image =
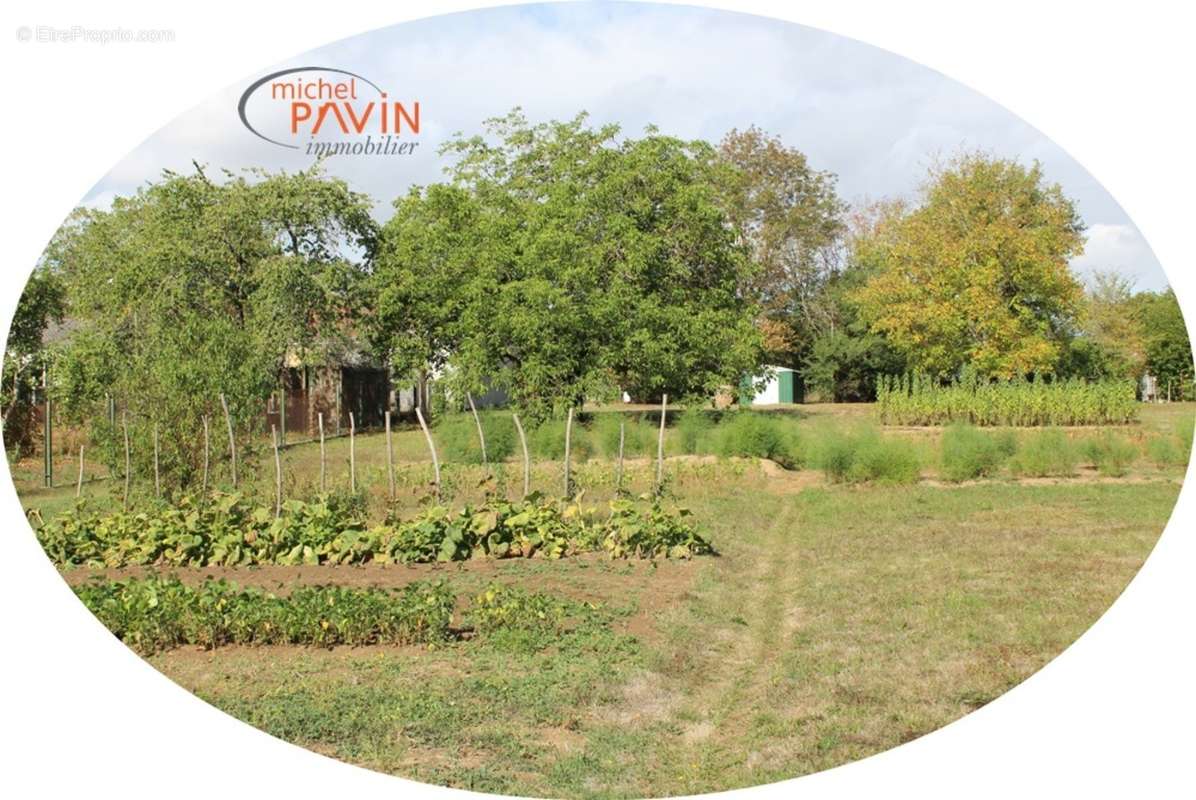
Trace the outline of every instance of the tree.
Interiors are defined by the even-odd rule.
[[[43,264],[35,268],[20,298],[10,326],[3,362],[3,374],[0,380],[0,411],[6,449],[19,456],[31,454],[33,448],[34,426],[33,410],[34,395],[46,362],[45,332],[51,323],[62,323],[64,315],[64,289],[58,276]]]
[[[880,271],[882,266],[876,241],[887,221],[904,212],[905,206],[899,202],[879,202],[856,208],[847,216],[844,240],[844,268],[829,276],[820,293],[820,299],[828,324],[816,334],[804,364],[803,373],[808,387],[835,402],[871,401],[875,399],[878,380],[881,376],[905,372],[905,362],[883,336],[872,332],[862,319],[854,299],[855,293]]]
[[[1182,312],[1173,289],[1169,288],[1160,293],[1140,293],[1134,297],[1139,307],[1138,315],[1145,344],[1145,370],[1157,378],[1160,391],[1165,397],[1170,389],[1172,399],[1192,399],[1196,394],[1196,388],[1193,384],[1193,354]]]
[[[752,323],[755,311],[745,290],[752,268],[718,202],[714,149],[704,142],[687,142],[648,130],[643,138],[620,138],[618,126],[588,127],[584,113],[569,121],[530,125],[518,110],[486,123],[486,135],[452,140],[445,151],[458,159],[450,170],[456,184],[476,198],[482,239],[474,244],[458,342],[452,361],[463,381],[476,384],[491,376],[528,415],[540,417],[591,397],[610,396],[618,386],[640,397],[705,395],[756,370],[760,363],[760,337]]]
[[[722,204],[733,227],[757,267],[748,289],[761,309],[760,325],[769,361],[798,368],[810,352],[815,338],[834,329],[833,310],[822,293],[839,268],[846,207],[835,194],[835,175],[811,169],[804,154],[755,127],[729,132],[719,145],[719,162],[730,168],[722,170]]]
[[[1114,271],[1099,271],[1092,275],[1085,289],[1083,302],[1077,322],[1077,332],[1068,342],[1061,356],[1059,374],[1095,380],[1110,378],[1138,380],[1145,369],[1145,347],[1139,309],[1140,303],[1136,301],[1131,280]]]
[[[260,426],[264,401],[276,387],[280,368],[286,359],[319,360],[336,339],[347,334],[358,306],[356,291],[376,238],[367,198],[350,191],[344,182],[324,177],[317,166],[297,174],[253,172],[210,180],[201,167],[190,175],[169,173],[131,197],[118,198],[110,211],[79,210],[62,229],[46,259],[67,288],[68,312],[77,327],[56,356],[53,374],[62,410],[91,422],[110,463],[119,464],[119,431],[100,409],[109,393],[129,416],[139,469],[145,472],[152,450],[149,441],[154,425],[159,428],[163,467],[170,481],[186,484],[201,462],[200,416],[220,417],[220,394],[225,394],[244,440]]]
[[[1027,168],[1015,161],[968,153],[932,170],[917,207],[896,213],[881,223],[870,241],[861,245],[879,265],[877,272],[853,297],[870,331],[884,336],[912,368],[942,377],[969,366],[982,375],[1005,377],[1055,371],[1068,330],[1073,325],[1082,303],[1082,287],[1069,269],[1069,260],[1083,251],[1083,226],[1073,203],[1056,184],[1047,184],[1038,163]]]
[[[429,414],[426,386],[429,372],[442,372],[451,356],[461,348],[469,330],[463,319],[472,302],[486,302],[476,294],[483,275],[478,267],[486,244],[479,205],[467,191],[457,186],[434,184],[425,189],[415,187],[394,202],[394,214],[381,231],[378,254],[370,281],[374,310],[369,329],[374,346],[397,374],[415,376],[421,388],[420,397],[424,413]]]

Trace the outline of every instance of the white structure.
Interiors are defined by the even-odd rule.
[[[761,389],[755,388],[763,375],[746,380],[741,390],[740,405],[766,405],[791,404],[797,401],[795,390],[798,383],[794,370],[786,367],[766,366],[765,371],[769,378]]]

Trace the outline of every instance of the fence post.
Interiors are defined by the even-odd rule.
[[[125,466],[123,506],[126,511],[128,506],[130,488],[131,466],[131,460],[127,418],[127,411],[122,412],[122,423],[124,444]]]
[[[318,423],[320,454],[320,491],[322,495],[326,492],[326,455],[325,442],[324,419],[323,412],[318,412]]]
[[[658,439],[657,467],[656,476],[656,488],[658,493],[662,485],[663,475],[664,439],[667,410],[667,394],[662,394],[661,416]]]
[[[473,399],[471,393],[467,393],[467,399],[474,418],[478,433],[481,451],[483,466],[488,469],[488,460],[484,433],[480,418]]]
[[[349,443],[350,465],[350,487],[352,492],[356,491],[355,453],[355,418],[353,412],[349,412]]]
[[[565,433],[564,474],[564,497],[571,497],[571,473],[570,469],[571,451],[571,432],[573,416],[573,408],[569,407],[567,414]]]
[[[154,473],[155,493],[156,497],[161,497],[160,477],[159,466],[159,448],[158,425],[155,421],[153,428],[153,461]]]
[[[79,450],[79,465],[76,489],[76,498],[80,498],[82,489],[84,469],[84,447],[81,443]]]
[[[616,485],[616,494],[622,491],[622,485],[624,466],[625,423],[625,419],[621,419],[620,424],[619,442],[617,468]]]
[[[286,437],[286,385],[289,381],[285,379],[280,382],[279,393],[279,402],[278,406],[279,412],[279,425],[281,442],[285,445]]]
[[[229,442],[232,489],[237,489],[237,464],[233,422],[225,396],[222,392],[220,395],[220,401],[225,415]]]
[[[513,420],[519,436],[522,449],[524,466],[523,473],[523,497],[528,496],[530,489],[530,459],[524,430],[517,414],[513,414]]]
[[[206,496],[209,480],[210,458],[210,436],[208,415],[202,415],[204,454],[202,480],[202,488],[201,493]]]
[[[435,494],[437,503],[441,502],[441,481],[439,464],[434,444],[423,415],[418,405],[416,407],[416,415],[426,439],[432,459],[434,472]]]
[[[275,494],[276,518],[281,517],[282,493],[282,476],[279,443],[279,436],[276,426],[271,426],[275,471]]]
[[[384,414],[385,424],[388,481],[389,500],[394,501],[396,496],[394,463],[392,437],[391,424],[391,412],[387,409]]]
[[[43,365],[44,419],[44,486],[51,489],[53,485],[52,423],[52,404],[48,381],[48,368]]]

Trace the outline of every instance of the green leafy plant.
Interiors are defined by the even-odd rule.
[[[194,589],[175,577],[150,576],[119,581],[97,580],[74,589],[80,600],[109,630],[139,652],[149,654],[188,643],[210,648],[228,644],[256,645],[267,644],[358,645],[380,643],[411,644],[446,640],[456,599],[443,581],[414,583],[397,590],[365,589],[330,586],[296,587],[286,598],[210,578]]]
[[[370,527],[354,504],[323,498],[310,502],[295,500],[284,502],[280,516],[272,508],[251,506],[240,494],[216,494],[203,502],[184,497],[176,505],[156,504],[146,511],[98,513],[84,505],[39,527],[37,536],[52,559],[63,566],[117,567],[132,565],[203,566],[208,565],[410,563],[457,561],[476,556],[558,558],[580,552],[599,550],[607,533],[622,517],[600,520],[594,508],[583,506],[581,494],[572,499],[549,498],[536,493],[517,501],[495,499],[456,511],[441,505],[430,506],[408,520],[392,518]],[[660,526],[665,524],[664,511],[652,511]],[[620,551],[620,557],[641,552],[634,548]]]
[[[640,499],[651,503],[645,508],[637,507],[632,501],[624,499],[613,500],[610,504],[611,515],[601,539],[601,547],[613,558],[637,557],[642,558],[683,558],[714,553],[714,549],[708,540],[702,537],[689,519],[691,513],[683,507],[666,508],[657,497],[645,494]]]

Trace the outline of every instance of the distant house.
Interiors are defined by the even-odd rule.
[[[304,365],[296,354],[289,354],[280,375],[280,390],[270,397],[265,412],[267,426],[274,425],[286,433],[313,436],[318,433],[319,419],[322,413],[326,433],[333,435],[349,429],[351,413],[354,428],[363,429],[383,426],[387,410],[397,415],[412,414],[418,397],[418,388],[412,385],[396,386],[388,369],[362,350],[349,344],[330,354],[325,365]]]
[[[804,398],[804,387],[798,374],[791,368],[776,366],[766,366],[759,376],[745,378],[741,383],[739,401],[741,406],[757,406],[801,403]],[[760,382],[764,381],[763,388],[758,388]]]

